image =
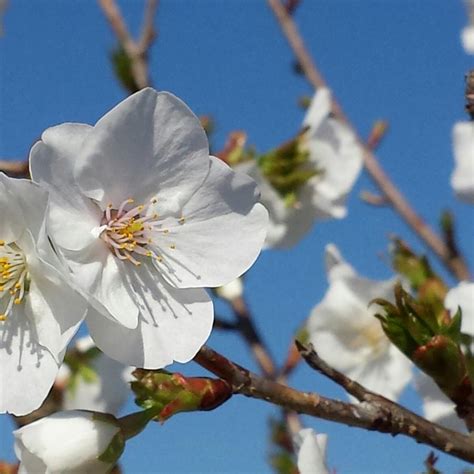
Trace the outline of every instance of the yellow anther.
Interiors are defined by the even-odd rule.
[[[164,233],[166,234],[170,232],[169,231],[168,229],[164,229],[163,232]]]
[[[170,247],[170,249],[174,249],[172,250],[176,249],[176,245],[175,244],[171,244]]]
[[[185,219],[186,218],[182,217],[178,220],[179,224],[184,224],[185,220]]]
[[[152,204],[156,204],[157,202],[157,198],[153,198],[151,201]]]
[[[162,262],[163,260],[164,259],[160,256],[156,256],[156,260],[159,262]]]
[[[132,204],[134,201],[134,199],[132,198],[128,198],[127,201],[128,204]]]
[[[153,253],[150,251],[149,250],[146,254],[147,257],[152,257]]]
[[[144,205],[139,205],[137,208],[138,212],[140,212],[144,209]]]
[[[0,286],[0,292],[3,292],[4,290],[4,286]]]
[[[14,304],[19,305],[21,302],[22,301],[21,298],[17,298],[14,300]]]
[[[4,240],[0,240],[0,246],[4,246],[5,245],[5,241]]]
[[[6,321],[7,317],[5,314],[1,314],[0,317],[0,321]]]
[[[15,285],[16,290],[17,289],[20,289],[21,287],[21,285],[18,281]]]
[[[110,209],[114,208],[113,207],[113,204],[110,203],[106,206]]]

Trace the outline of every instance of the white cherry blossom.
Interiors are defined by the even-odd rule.
[[[331,91],[321,87],[314,96],[302,124],[305,131],[300,139],[302,150],[308,152],[308,164],[321,172],[311,178],[297,192],[298,201],[293,205],[288,205],[275,189],[271,185],[254,161],[244,162],[235,168],[250,175],[257,182],[261,193],[261,202],[268,208],[270,220],[266,241],[266,247],[290,247],[296,244],[312,227],[316,220],[328,218],[344,218],[347,213],[345,201],[359,174],[362,166],[362,151],[353,132],[345,125],[331,116]]]
[[[368,303],[375,298],[382,298],[393,301],[393,288],[396,280],[376,281],[359,276],[351,266],[344,260],[335,246],[331,244],[326,247],[326,264],[329,283],[329,287],[323,299],[312,311],[307,325],[310,341],[320,356],[332,366],[368,388],[395,401],[412,377],[411,362],[389,340],[385,335],[378,320],[374,317],[377,307]]]
[[[299,431],[294,438],[294,442],[297,453],[297,466],[300,474],[330,474],[326,464],[327,435],[323,434],[316,434],[314,430],[309,428],[306,428]]]
[[[98,474],[110,472],[116,460],[108,461],[99,459],[107,450],[112,442],[123,448],[123,439],[120,439],[120,428],[111,416],[76,410],[72,411],[59,412],[41,419],[14,431],[15,443],[15,452],[20,461],[19,474],[76,474],[91,473]]]
[[[461,43],[464,49],[466,54],[474,54],[474,0],[465,0],[465,4],[468,18],[469,22],[467,26],[462,29],[461,34]]]
[[[82,356],[92,353],[91,358],[87,361],[95,376],[92,380],[87,380],[79,374],[75,377],[74,382],[71,387],[68,382],[73,375],[67,364],[63,364],[55,383],[63,387],[62,410],[89,410],[117,415],[127,400],[131,392],[130,383],[133,379],[132,374],[133,368],[122,364],[108,357],[97,349],[89,335],[76,340],[74,348]]]
[[[257,202],[258,195],[255,183],[246,176],[235,173],[221,161],[209,155],[207,139],[197,117],[175,96],[148,88],[129,97],[101,118],[94,127],[82,124],[65,124],[46,130],[31,152],[31,173],[34,180],[49,187],[53,197],[47,228],[56,248],[92,307],[87,316],[90,333],[98,347],[111,357],[126,364],[147,368],[160,368],[175,361],[186,362],[192,358],[208,337],[212,327],[213,311],[212,303],[204,288],[224,285],[240,275],[250,267],[260,251],[266,233],[267,211]]]
[[[423,373],[419,373],[415,380],[415,386],[422,399],[423,414],[426,419],[457,431],[465,431],[466,427],[463,421],[456,415],[454,403],[441,391],[431,378]]]
[[[451,185],[459,199],[474,205],[474,122],[457,122],[453,128],[453,145],[455,164],[455,168],[451,177]]]
[[[8,412],[23,416],[39,407],[49,392],[59,368],[65,347],[74,334],[85,313],[85,301],[72,290],[63,277],[53,265],[58,263],[44,232],[44,219],[48,197],[46,192],[29,181],[9,178],[0,173],[0,392],[0,413]]]

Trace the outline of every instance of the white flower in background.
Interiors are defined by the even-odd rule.
[[[461,331],[474,337],[474,283],[470,282],[460,282],[457,286],[449,290],[445,298],[444,304],[453,316],[457,311],[459,306],[462,311],[462,320]],[[474,344],[471,349],[474,351]]]
[[[377,310],[376,305],[368,305],[375,297],[393,301],[394,280],[380,281],[369,280],[358,275],[352,267],[344,261],[337,248],[333,244],[326,246],[326,264],[330,286],[321,302],[313,309],[307,324],[307,330],[311,342],[320,356],[332,366],[371,390],[395,401],[412,377],[411,363],[386,337],[379,322],[374,316]]]
[[[129,383],[133,379],[132,374],[133,368],[124,365],[108,357],[98,350],[90,337],[86,336],[77,340],[74,349],[79,353],[79,357],[88,358],[84,362],[91,371],[91,378],[86,378],[80,371],[76,374],[72,373],[67,364],[63,364],[55,383],[64,387],[62,405],[62,410],[73,410],[78,409],[109,413],[116,415],[126,402],[131,392]]]
[[[464,49],[466,53],[471,55],[474,54],[474,28],[473,24],[468,26],[464,27],[461,32],[461,42]]]
[[[43,229],[48,194],[30,181],[9,178],[0,173],[0,392],[0,413],[7,412],[23,416],[39,407],[49,392],[59,368],[65,347],[74,334],[85,314],[85,302],[67,284],[62,276],[51,264],[55,262],[55,257]]]
[[[94,127],[82,124],[65,124],[46,130],[30,154],[32,179],[51,188],[52,199],[48,231],[55,245],[92,307],[87,317],[90,333],[98,347],[111,357],[126,364],[147,368],[160,368],[175,361],[188,362],[210,335],[213,318],[212,302],[203,287],[221,286],[239,276],[251,266],[260,251],[266,233],[267,211],[257,202],[258,195],[255,183],[246,176],[235,173],[221,161],[209,155],[207,138],[197,117],[176,97],[147,88],[127,98],[99,120]]]
[[[238,278],[225,285],[220,287],[216,287],[216,294],[221,298],[230,302],[234,301],[234,300],[243,296],[243,292],[244,290],[242,278]]]
[[[468,26],[464,27],[461,32],[461,42],[466,54],[474,54],[474,0],[465,0],[466,7],[467,11],[467,15],[469,19],[469,23]]]
[[[455,164],[455,168],[451,177],[451,184],[457,196],[464,201],[469,203],[474,204],[474,122],[457,122],[453,128],[453,144]]]
[[[303,165],[304,169],[310,168],[319,171],[316,175],[308,179],[297,191],[297,203],[289,204],[273,187],[256,162],[245,162],[235,168],[246,173],[256,180],[261,192],[261,202],[268,208],[270,220],[266,241],[267,247],[289,247],[295,245],[311,228],[315,220],[326,218],[342,218],[346,216],[345,200],[360,172],[362,165],[362,151],[353,132],[345,125],[330,116],[331,110],[331,93],[327,88],[321,88],[315,93],[302,125],[306,130],[298,140],[301,151],[308,152],[308,162]]]
[[[112,416],[82,411],[68,411],[56,413],[41,419],[14,431],[15,443],[15,452],[20,461],[19,474],[55,474],[72,473],[76,474],[89,473],[99,474],[109,472],[122,452],[124,441],[118,425]],[[116,455],[111,458],[103,454],[112,447],[117,449]]]
[[[458,431],[465,431],[466,427],[462,420],[456,415],[454,403],[441,391],[431,378],[423,373],[419,373],[415,380],[415,386],[422,399],[423,405],[423,416],[430,421],[440,424],[448,428]]]
[[[306,428],[299,431],[299,432],[294,438],[294,443],[296,448],[297,458],[297,466],[300,474],[329,474],[329,471],[326,465],[326,459],[327,435],[323,434],[316,434],[313,429]]]

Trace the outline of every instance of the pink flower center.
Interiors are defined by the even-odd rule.
[[[112,204],[108,205],[103,215],[100,238],[107,243],[118,259],[127,260],[137,266],[142,265],[137,256],[149,257],[160,263],[163,261],[159,245],[163,245],[163,236],[169,233],[169,229],[163,228],[163,223],[158,213],[154,211],[157,200],[153,198],[147,205],[139,205],[126,210],[135,201],[130,198],[121,203],[118,209],[114,209]],[[178,222],[183,225],[185,218],[181,218]],[[168,248],[176,249],[174,244],[170,244]]]

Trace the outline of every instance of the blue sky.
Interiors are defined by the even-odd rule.
[[[461,248],[474,265],[473,208],[456,201],[448,182],[452,170],[451,129],[456,120],[463,120],[463,75],[474,63],[460,47],[459,34],[467,19],[461,2],[437,0],[323,0],[303,0],[295,16],[313,56],[359,131],[365,137],[375,119],[384,118],[390,122],[390,132],[377,152],[384,167],[425,218],[436,227],[441,210],[450,208],[457,218]],[[292,55],[264,0],[162,0],[158,14],[159,38],[151,53],[151,71],[156,88],[170,91],[183,99],[197,114],[211,114],[217,124],[213,141],[218,149],[230,130],[244,129],[257,149],[264,152],[289,138],[299,129],[304,114],[297,104],[298,97],[312,93],[305,81],[292,72]],[[49,126],[66,121],[93,123],[125,95],[113,75],[107,56],[116,42],[94,0],[12,0],[4,21],[6,35],[0,39],[0,158],[23,158],[36,138]],[[322,260],[324,245],[335,242],[348,260],[362,273],[373,278],[386,278],[391,275],[386,256],[388,236],[394,233],[405,237],[418,251],[423,249],[407,228],[388,208],[371,208],[358,199],[360,191],[374,188],[365,174],[360,178],[350,198],[347,219],[319,223],[297,247],[287,251],[268,251],[263,253],[247,277],[247,297],[261,331],[277,360],[282,361],[294,332],[327,289]],[[214,412],[179,415],[162,426],[150,426],[144,434],[130,442],[122,461],[126,472],[186,473],[190,472],[271,473],[266,461],[268,450],[267,420],[277,409],[258,401],[236,397]],[[402,437],[394,438],[307,418],[306,424],[329,435],[328,464],[340,473],[420,472],[429,449]],[[242,342],[234,335],[214,333],[209,344],[248,368],[256,369]],[[315,390],[332,397],[344,397],[336,387],[305,367],[300,367],[291,381],[295,387]],[[142,1],[120,1],[125,16],[134,31],[140,30]],[[13,459],[9,418],[0,418],[0,458]],[[441,454],[439,467],[447,472],[459,472],[464,464]],[[414,391],[408,388],[401,401],[416,411],[420,408]],[[204,372],[191,364],[173,368],[187,374]],[[228,314],[226,307],[219,306],[219,313]]]

